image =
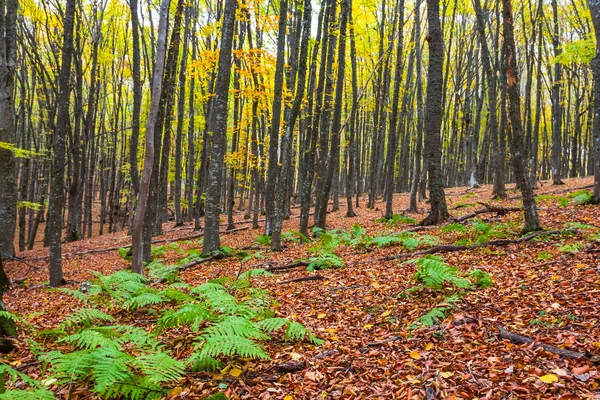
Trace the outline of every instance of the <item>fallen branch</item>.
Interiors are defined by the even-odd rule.
[[[391,336],[390,338],[378,341],[367,343],[365,347],[359,349],[360,353],[365,353],[369,351],[369,348],[379,347],[384,345],[388,343],[398,341],[402,339],[402,337],[398,336]]]
[[[291,279],[278,282],[278,284],[284,284],[298,282],[311,281],[322,280],[326,279],[323,276],[319,275],[311,275],[313,276],[308,276]]]
[[[326,288],[331,291],[342,290],[349,290],[358,288],[371,286],[372,285],[360,284],[362,285],[343,286],[334,287]]]
[[[179,271],[181,271],[189,269],[198,265],[212,260],[216,260],[224,258],[223,254],[219,252],[218,252],[213,255],[208,257],[197,259],[181,266],[176,269]]]
[[[496,213],[499,215],[506,215],[507,213],[514,212],[522,211],[524,209],[520,207],[507,207],[509,208],[494,206],[490,205],[486,203],[479,202],[477,203],[485,207],[468,214],[466,214],[456,218],[453,218],[450,223],[455,222],[463,222],[468,219],[472,218],[478,215],[486,213]]]
[[[121,248],[127,248],[132,246],[130,245],[125,245],[121,246],[116,246],[107,248],[97,249],[87,250],[89,251],[78,252],[66,253],[62,255],[63,258],[67,257],[80,256],[90,254],[95,254],[102,253],[119,250]],[[204,232],[198,232],[191,235],[186,236],[177,238],[169,239],[158,239],[151,242],[152,244],[169,243],[176,242],[193,239],[204,236]],[[218,232],[221,234],[229,234],[250,229],[247,227],[242,227],[229,230],[222,231]],[[37,260],[46,259],[50,258],[49,254],[44,256],[42,256],[31,258],[31,260]]]
[[[310,263],[306,261],[298,261],[293,263],[285,265],[277,266],[272,266],[265,269],[270,272],[291,269],[299,267],[307,267]]]
[[[600,363],[600,356],[592,354],[588,352],[583,353],[559,348],[554,346],[543,343],[536,343],[533,339],[510,331],[502,327],[498,327],[500,337],[508,340],[515,344],[520,345],[525,344],[529,345],[533,344],[533,349],[541,348],[545,351],[564,357],[572,359],[580,359],[585,358],[597,364]]]

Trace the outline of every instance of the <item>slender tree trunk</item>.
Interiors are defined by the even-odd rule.
[[[158,31],[158,37],[156,59],[153,73],[152,92],[152,102],[146,124],[146,151],[138,201],[136,205],[135,216],[132,229],[132,271],[140,274],[144,274],[142,231],[145,220],[146,208],[149,195],[155,153],[154,144],[154,129],[160,103],[166,48],[167,23],[170,0],[162,0],[160,11],[160,17]]]
[[[507,116],[512,134],[511,141],[511,149],[514,173],[523,198],[525,222],[523,231],[527,232],[539,230],[540,228],[532,185],[527,173],[523,151],[524,141],[524,136],[521,118],[519,83],[513,25],[513,16],[511,0],[502,0],[503,4],[503,19],[504,47],[507,77],[507,93],[508,101]]]
[[[70,83],[72,58],[74,50],[73,43],[73,33],[76,5],[74,0],[67,0],[63,23],[64,32],[60,71],[59,76],[59,87],[58,108],[56,128],[53,139],[54,161],[48,217],[48,231],[50,250],[50,286],[55,287],[64,283],[62,268],[61,244],[62,234],[62,211],[65,196],[64,191],[65,139],[70,128],[70,121],[69,108],[71,87]]]
[[[395,166],[396,154],[398,140],[397,135],[398,113],[398,105],[400,97],[400,84],[402,79],[403,63],[403,41],[404,37],[403,33],[404,23],[404,0],[400,0],[398,7],[399,19],[398,28],[399,32],[397,40],[397,50],[395,67],[394,86],[394,90],[392,104],[392,112],[390,118],[390,124],[388,132],[388,150],[386,162],[387,166],[387,173],[385,177],[386,181],[385,187],[386,187],[385,197],[386,203],[385,218],[391,219],[393,216],[393,182]]]
[[[325,229],[326,225],[327,206],[335,172],[339,167],[339,153],[341,129],[341,117],[343,101],[343,94],[345,67],[346,51],[346,36],[349,4],[347,0],[342,0],[340,12],[340,23],[338,55],[337,79],[331,129],[331,141],[328,164],[320,199],[319,213],[316,217],[316,226]]]
[[[139,184],[138,157],[137,159],[139,137],[142,94],[140,58],[139,33],[138,0],[129,0],[128,4],[130,8],[132,25],[132,69],[133,91],[133,101],[132,120],[130,146],[129,152],[130,172],[134,198],[139,192]]]
[[[354,193],[355,181],[355,175],[357,151],[356,136],[358,104],[358,86],[356,54],[356,44],[352,13],[352,0],[349,0],[350,42],[350,57],[352,73],[352,101],[351,116],[349,134],[347,141],[348,165],[346,181],[346,190],[347,208],[346,217],[354,217],[356,215],[353,209],[353,201],[352,197]]]
[[[281,233],[284,214],[284,202],[287,191],[289,175],[291,168],[291,161],[288,155],[292,140],[293,131],[301,108],[306,80],[308,51],[309,40],[311,28],[312,9],[310,0],[304,0],[304,10],[302,28],[302,36],[300,48],[300,53],[298,65],[298,77],[294,101],[288,115],[285,133],[282,142],[282,147],[281,152],[283,156],[282,164],[277,191],[277,202],[275,210],[275,215],[272,234],[272,250],[281,251]]]
[[[184,120],[185,96],[185,85],[188,47],[190,26],[191,7],[187,7],[185,13],[183,52],[179,74],[179,88],[177,124],[175,151],[175,192],[174,197],[175,219],[175,226],[179,226],[183,225],[183,221],[181,207],[182,170],[182,140]]]
[[[279,20],[279,24],[277,44],[277,54],[274,87],[274,92],[271,123],[269,143],[269,151],[266,190],[266,226],[265,233],[270,236],[272,232],[272,224],[275,211],[275,191],[279,169],[279,158],[278,154],[280,149],[279,139],[282,105],[284,75],[285,45],[287,21],[287,0],[280,1]]]
[[[488,127],[492,144],[492,162],[494,174],[493,196],[499,198],[506,198],[504,178],[504,160],[501,153],[498,135],[497,104],[497,83],[496,75],[491,65],[491,58],[485,32],[484,14],[479,0],[474,0],[474,4],[477,18],[477,27],[478,35],[481,47],[483,67],[488,85],[488,100],[489,104],[488,117]]]
[[[415,146],[414,163],[412,175],[412,180],[410,188],[410,193],[408,211],[413,212],[418,212],[418,193],[421,174],[423,131],[423,92],[421,37],[421,0],[417,0],[415,7],[415,19],[417,22],[415,25],[415,41],[416,63],[416,92],[417,120]]]
[[[594,111],[593,132],[593,149],[594,171],[594,197],[593,199],[596,204],[600,204],[600,0],[588,0],[587,2],[590,9],[595,33],[596,43],[596,54],[591,63],[594,80],[593,109]]]
[[[220,248],[220,238],[219,233],[222,180],[224,165],[224,158],[226,150],[226,137],[228,114],[228,103],[232,58],[232,48],[237,4],[237,0],[226,0],[225,4],[224,15],[221,31],[221,38],[219,55],[218,70],[215,87],[214,107],[211,113],[209,123],[209,131],[213,133],[213,139],[209,171],[206,205],[205,232],[203,247],[203,254],[206,255]]]
[[[439,9],[439,0],[427,0],[428,12],[429,35],[428,39],[429,47],[429,61],[425,121],[425,152],[429,183],[430,205],[430,214],[421,224],[426,225],[437,225],[447,220],[449,216],[446,203],[441,165],[442,146],[440,139],[440,134],[442,119],[442,98],[444,53],[442,31],[440,26]]]
[[[562,148],[561,144],[562,116],[561,93],[561,64],[558,62],[554,62],[554,74],[552,90],[552,152],[551,156],[552,160],[552,177],[554,186],[564,184],[561,179],[562,173],[561,156]],[[561,52],[560,47],[559,31],[558,8],[557,0],[552,0],[553,16],[554,25],[553,28],[553,40],[552,40],[555,58],[559,56]]]
[[[16,145],[16,137],[13,92],[16,62],[17,37],[16,33],[18,0],[7,0],[0,4],[0,142]],[[14,239],[16,226],[17,208],[17,188],[16,163],[13,152],[7,149],[0,149],[0,225],[2,229],[0,236],[0,255],[12,256],[14,252]],[[72,49],[72,34],[73,18],[71,14],[71,31],[70,40]],[[67,41],[67,29],[65,25],[65,41]],[[65,130],[63,130],[63,142],[64,147]],[[60,251],[57,259],[60,263]],[[71,54],[69,53],[69,63]]]

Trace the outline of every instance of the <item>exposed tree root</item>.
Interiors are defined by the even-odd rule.
[[[533,349],[541,348],[545,351],[567,358],[574,359],[580,359],[585,358],[597,364],[600,363],[600,356],[592,354],[588,352],[583,353],[564,349],[543,343],[536,343],[533,339],[510,331],[502,327],[498,327],[499,333],[499,337],[506,339],[518,345],[527,344],[533,344]]]
[[[308,276],[291,279],[278,282],[278,284],[285,284],[297,282],[312,281],[320,280],[324,280],[325,279],[323,276],[319,275],[310,275],[312,276]]]

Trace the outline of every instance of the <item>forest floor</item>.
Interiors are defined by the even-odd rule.
[[[458,291],[447,285],[437,290],[419,287],[413,278],[417,265],[404,262],[422,256],[413,252],[430,248],[426,244],[412,250],[400,245],[359,247],[340,246],[334,252],[345,261],[345,267],[308,272],[305,266],[277,271],[274,277],[254,277],[254,284],[269,291],[278,302],[277,314],[301,322],[325,343],[318,345],[272,341],[265,344],[271,360],[226,359],[223,371],[190,373],[173,385],[168,398],[203,398],[220,390],[233,399],[440,399],[509,398],[600,399],[600,342],[600,206],[575,204],[576,193],[593,182],[590,178],[566,180],[566,186],[553,186],[546,182],[536,191],[542,228],[552,231],[572,227],[571,234],[542,235],[532,240],[439,253],[446,263],[465,272],[477,268],[492,275],[493,287],[462,291],[457,301],[447,305],[447,298]],[[17,255],[27,263],[10,261],[4,266],[11,280],[21,282],[3,296],[8,310],[26,317],[36,330],[53,329],[64,316],[84,306],[70,295],[44,286],[48,278],[48,249],[37,249]],[[181,281],[195,285],[223,276],[237,276],[244,270],[284,265],[309,257],[311,245],[287,242],[283,252],[271,252],[268,246],[255,244],[263,229],[243,230],[222,236],[222,244],[238,250],[250,246],[256,252],[244,262],[234,256],[204,263],[180,272]],[[129,262],[120,257],[116,248],[129,245],[129,238],[122,232],[63,245],[63,269],[70,289],[79,289],[80,283],[93,279],[92,271],[108,274],[129,267]],[[522,212],[486,213],[462,222],[469,230],[458,228],[436,228],[418,233],[437,237],[439,244],[470,244],[521,237]],[[346,218],[345,198],[339,211],[328,214],[328,228],[349,230],[357,223],[371,236],[386,235],[415,227],[405,218],[394,224],[379,222],[384,205],[380,200],[374,210],[367,209],[363,198],[354,218]],[[511,184],[507,201],[491,201],[491,185],[467,192],[467,188],[453,188],[446,191],[450,212],[454,219],[484,208],[480,202],[499,207],[520,207],[519,194]],[[37,380],[44,374],[25,340],[35,333],[20,333],[16,350],[2,359]],[[164,243],[176,241],[185,252],[200,247],[198,240],[182,241],[194,233],[189,225],[175,229],[172,222],[165,225]],[[82,383],[80,388],[50,385],[59,398],[94,398]],[[437,306],[445,316],[430,326],[414,324]],[[535,340],[530,344],[517,344],[501,337],[501,328]],[[584,353],[585,357],[575,359],[558,355],[539,343]],[[167,263],[182,259],[181,252],[167,246],[160,257]],[[395,212],[406,210],[409,195],[403,194],[394,197]],[[284,223],[284,231],[298,230],[298,209],[294,207],[292,218]],[[485,238],[474,238],[474,222],[489,226]],[[280,366],[288,362],[304,363],[298,371],[286,372]],[[405,213],[406,218],[423,219],[425,210],[418,214]],[[152,320],[141,320],[139,325],[152,329]],[[305,276],[316,280],[284,282]],[[493,230],[502,225],[504,233],[494,236]],[[380,258],[402,254],[398,259],[384,260]],[[175,348],[172,353],[176,358],[182,356]]]

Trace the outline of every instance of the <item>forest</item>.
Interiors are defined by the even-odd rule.
[[[572,399],[600,399],[600,79],[600,0],[0,0],[0,399]]]

